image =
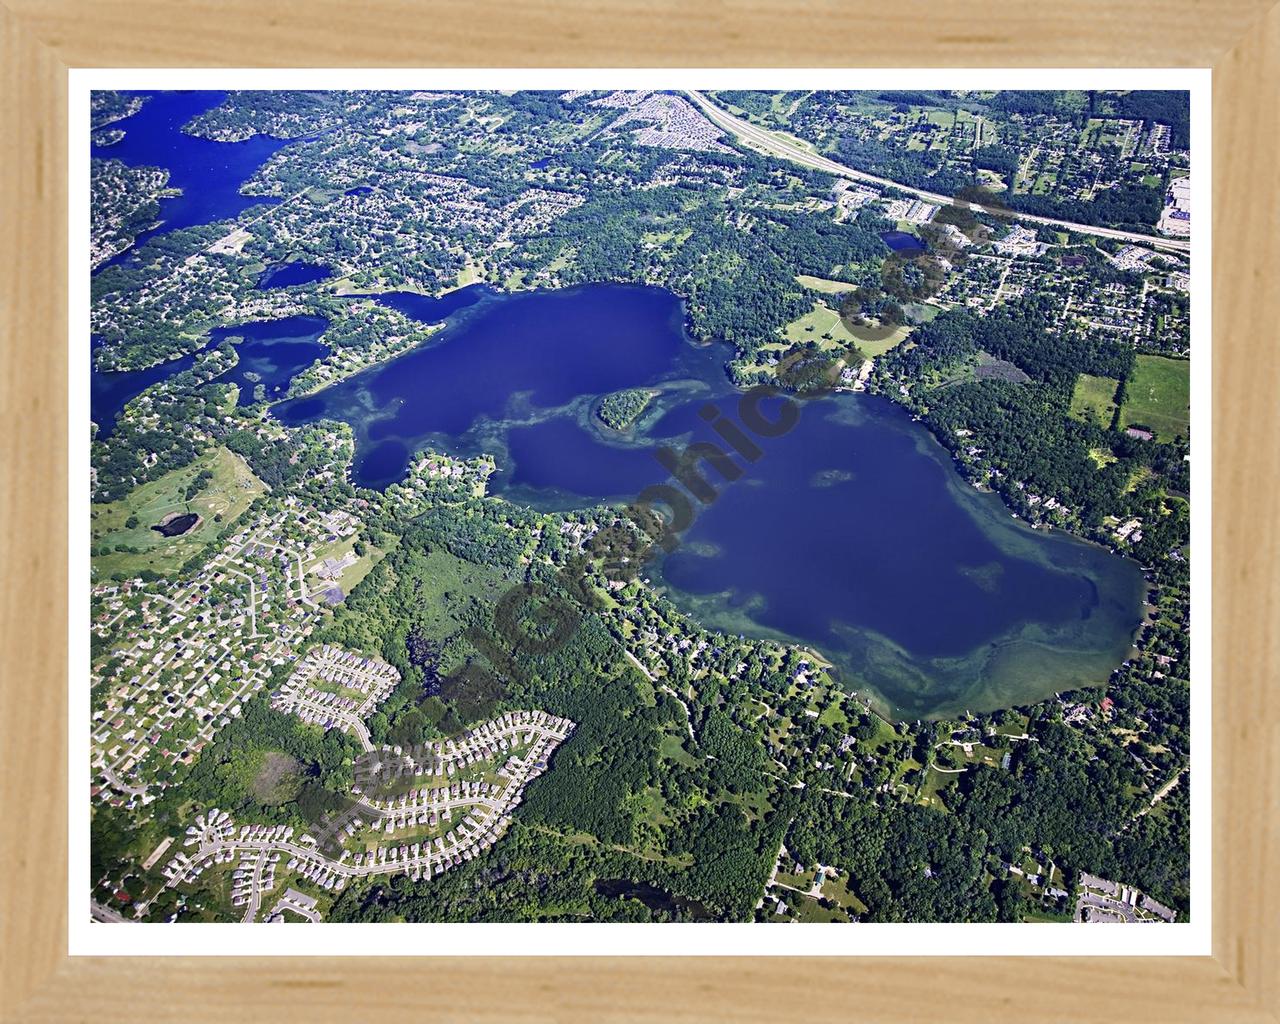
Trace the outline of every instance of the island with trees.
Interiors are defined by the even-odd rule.
[[[624,431],[633,425],[650,405],[656,393],[646,389],[630,389],[606,395],[600,402],[597,411],[600,420],[613,430]]]

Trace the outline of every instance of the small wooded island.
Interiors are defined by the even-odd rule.
[[[607,395],[601,401],[596,413],[600,420],[613,430],[622,431],[632,426],[659,393],[648,389],[638,388],[623,390]]]

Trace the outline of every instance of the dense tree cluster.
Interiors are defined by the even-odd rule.
[[[632,424],[648,406],[651,400],[651,392],[645,389],[629,389],[607,395],[601,400],[596,413],[606,425],[615,430],[624,430]]]

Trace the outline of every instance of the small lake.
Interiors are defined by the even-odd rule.
[[[1010,515],[996,496],[977,492],[960,480],[946,451],[898,406],[877,396],[843,394],[801,403],[798,425],[781,437],[758,439],[763,454],[737,482],[727,483],[704,465],[702,474],[717,492],[682,538],[681,546],[650,572],[677,605],[701,622],[722,631],[806,643],[830,660],[843,681],[889,714],[912,718],[1030,703],[1072,686],[1102,682],[1128,652],[1147,587],[1136,564],[1062,534],[1035,531]],[[575,289],[504,296],[485,290],[427,345],[308,397],[278,404],[272,412],[291,425],[332,417],[350,423],[357,438],[353,482],[378,489],[402,478],[412,454],[427,446],[464,455],[491,452],[499,461],[493,489],[512,500],[550,509],[626,500],[670,476],[653,455],[661,444],[680,449],[692,440],[724,444],[703,417],[710,406],[735,421],[740,396],[723,374],[724,347],[695,345],[684,335],[681,303],[662,289],[597,284]],[[631,439],[603,429],[592,411],[602,394],[640,385],[660,392]]]
[[[179,536],[188,532],[200,522],[200,516],[195,513],[190,512],[167,517],[160,523],[154,525],[150,528],[166,537]]]
[[[113,433],[118,415],[130,401],[151,386],[190,368],[194,362],[194,353],[188,353],[177,359],[141,370],[131,371],[105,372],[92,367],[93,353],[101,342],[95,335],[91,342],[90,409],[91,421],[98,426],[97,437],[104,440]]]
[[[896,230],[882,232],[880,236],[887,246],[895,252],[916,251],[922,251],[927,247],[921,239],[910,233]]]
[[[319,282],[328,279],[333,275],[330,267],[301,261],[295,261],[268,268],[259,277],[255,285],[258,289],[267,289],[296,286]]]
[[[272,411],[291,426],[330,417],[350,422],[358,437],[353,479],[361,485],[381,488],[403,477],[411,453],[430,444],[475,454],[505,444],[506,427],[516,424],[531,426],[568,413],[568,405],[585,407],[590,397],[678,374],[695,350],[683,338],[681,306],[669,295],[654,289],[601,286],[561,292],[502,296],[478,285],[434,299],[410,293],[388,293],[376,299],[426,323],[437,322],[450,311],[441,303],[454,305],[449,327],[425,346],[306,398],[282,403]],[[600,460],[626,458],[627,448],[598,445],[591,451]],[[639,477],[634,474],[619,478],[625,492]],[[588,490],[562,499],[581,500]]]
[[[670,893],[664,889],[647,882],[638,882],[627,879],[597,879],[593,886],[596,892],[609,898],[638,900],[651,910],[663,912],[670,915],[681,915],[692,921],[715,921],[715,915],[700,902]]]

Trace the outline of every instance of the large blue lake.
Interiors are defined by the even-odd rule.
[[[733,484],[704,471],[718,495],[702,509],[680,546],[650,573],[675,603],[708,626],[737,633],[801,641],[831,661],[849,687],[868,694],[889,714],[915,717],[1028,703],[1074,685],[1101,682],[1127,654],[1146,586],[1133,563],[1062,535],[1037,532],[1010,517],[997,498],[966,487],[933,437],[890,402],[866,395],[841,395],[804,403],[797,425],[783,436],[758,440],[762,456]],[[353,481],[377,489],[403,477],[411,454],[429,446],[463,455],[492,452],[500,465],[493,487],[508,499],[550,509],[626,500],[670,476],[653,454],[662,444],[679,450],[692,441],[722,442],[699,413],[713,406],[734,421],[740,396],[722,373],[727,350],[688,341],[679,300],[658,289],[598,284],[568,291],[502,295],[477,286],[436,298],[400,293],[349,301],[379,301],[423,322],[449,324],[425,346],[309,397],[277,403],[273,411],[287,424],[334,418],[350,423],[357,438]],[[284,141],[264,138],[218,144],[180,133],[181,125],[222,100],[222,93],[153,93],[140,112],[111,126],[126,130],[125,140],[92,154],[167,168],[183,196],[161,201],[162,231],[233,217],[260,200],[241,195],[238,188]],[[241,385],[240,402],[279,399],[297,373],[325,353],[322,318],[294,318],[218,329],[209,341],[233,340],[241,361],[225,378]],[[132,374],[93,373],[92,415],[105,433],[131,397],[192,364],[191,356]],[[658,392],[652,405],[628,433],[611,432],[594,413],[602,395],[633,386]],[[261,279],[260,287],[304,286],[324,276],[319,270],[281,267]]]
[[[1011,518],[998,499],[965,486],[942,448],[895,404],[873,396],[845,394],[803,402],[797,426],[779,438],[756,438],[762,456],[733,484],[704,469],[718,496],[703,507],[679,548],[652,571],[674,602],[706,625],[732,632],[802,641],[833,662],[843,679],[893,715],[917,717],[1030,702],[1072,686],[1100,682],[1125,657],[1141,615],[1145,583],[1135,564],[1061,534],[1038,532]],[[494,489],[510,499],[549,509],[628,499],[671,476],[655,458],[655,448],[704,440],[725,446],[702,416],[710,405],[736,421],[740,396],[723,374],[724,347],[695,345],[684,335],[681,303],[661,289],[596,284],[566,291],[505,296],[479,289],[428,345],[311,396],[277,404],[273,412],[288,424],[331,418],[347,421],[357,436],[354,482],[379,488],[403,477],[411,454],[428,446],[464,455],[488,451],[499,459]],[[603,394],[634,386],[659,392],[635,430],[622,435],[605,427],[594,413]]]

